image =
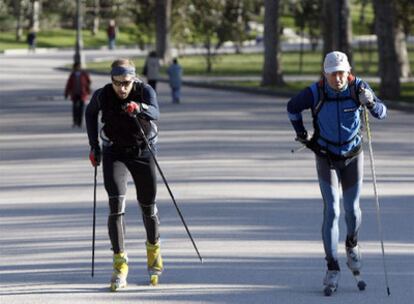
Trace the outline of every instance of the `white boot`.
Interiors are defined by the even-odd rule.
[[[338,270],[327,270],[326,274],[323,281],[324,287],[324,292],[326,296],[330,296],[332,293],[336,291],[338,287],[338,283],[340,278],[340,271]]]
[[[359,272],[362,267],[361,258],[361,254],[360,250],[359,245],[354,246],[356,247],[346,247],[347,263],[348,268],[353,272]]]

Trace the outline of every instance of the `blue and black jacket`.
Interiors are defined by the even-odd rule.
[[[347,86],[341,91],[336,91],[329,86],[324,77],[319,81],[312,84],[290,100],[287,105],[288,116],[297,134],[303,134],[306,130],[303,123],[302,115],[302,111],[310,109],[312,113],[314,132],[312,142],[315,153],[324,155],[328,154],[334,157],[345,158],[352,156],[360,152],[361,148],[362,138],[361,130],[362,126],[362,115],[363,108],[358,99],[358,93],[361,87],[372,91],[368,84],[359,78],[350,75]],[[387,110],[385,106],[378,97],[374,96],[374,106],[368,110],[376,118],[381,119],[385,118]]]

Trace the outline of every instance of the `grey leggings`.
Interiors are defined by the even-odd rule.
[[[340,194],[339,189],[342,185],[343,204],[347,229],[347,241],[355,245],[358,237],[358,232],[361,222],[361,212],[359,200],[363,177],[363,152],[349,160],[331,161],[329,159],[316,156],[316,164],[320,188],[322,195],[324,206],[322,230],[322,237],[327,262],[337,261],[338,257],[339,226],[340,206]]]

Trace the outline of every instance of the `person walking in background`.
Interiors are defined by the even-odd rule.
[[[324,60],[324,75],[321,80],[306,88],[288,102],[287,107],[288,115],[296,134],[296,139],[315,153],[317,173],[324,206],[323,213],[322,236],[327,266],[327,270],[324,280],[324,293],[328,296],[337,289],[340,275],[340,268],[338,260],[340,197],[339,189],[341,184],[345,216],[345,220],[347,228],[345,246],[347,258],[347,265],[358,280],[361,267],[361,254],[358,239],[358,234],[361,222],[360,196],[363,178],[362,123],[361,115],[365,107],[376,119],[385,119],[387,111],[386,107],[374,93],[367,83],[351,74],[351,69],[346,54],[335,51],[327,54]],[[313,120],[314,132],[311,138],[305,129],[301,113],[306,109],[311,109]],[[361,281],[363,285],[358,285],[362,291],[365,287],[365,282]]]
[[[36,47],[37,37],[36,32],[34,28],[31,28],[29,32],[28,33],[27,38],[28,48],[29,52],[33,52],[34,54]]]
[[[80,63],[76,63],[73,65],[73,69],[67,81],[65,90],[64,95],[66,100],[70,96],[72,101],[73,115],[73,127],[77,127],[81,128],[82,124],[84,108],[84,104],[86,103],[90,93],[91,93],[91,81],[88,72],[82,69]]]
[[[172,64],[168,67],[167,72],[167,73],[169,77],[169,83],[171,88],[172,94],[172,102],[177,104],[180,103],[181,88],[182,72],[182,68],[180,64],[178,62],[177,58],[174,58]]]
[[[109,22],[107,29],[108,45],[109,49],[111,49],[111,50],[115,49],[116,39],[117,30],[115,20],[111,19]]]
[[[98,135],[99,133],[102,140],[102,153],[104,184],[108,195],[109,203],[108,229],[113,253],[113,271],[110,287],[112,291],[116,291],[126,286],[129,266],[125,243],[125,223],[124,219],[128,178],[127,174],[128,170],[132,176],[136,190],[137,200],[142,212],[143,221],[146,233],[147,266],[151,284],[156,285],[163,270],[163,263],[160,251],[159,216],[155,200],[156,196],[157,182],[154,160],[141,132],[141,126],[155,154],[157,139],[157,127],[153,121],[159,118],[159,108],[155,91],[149,86],[136,77],[134,62],[127,59],[119,59],[112,62],[111,77],[112,82],[97,90],[94,94],[86,110],[86,124],[90,147],[90,159],[93,166],[99,166],[101,158],[101,150]],[[103,126],[100,133],[98,129],[98,121],[99,113],[103,114],[101,119]]]
[[[143,75],[146,76],[148,84],[156,91],[156,87],[158,79],[159,79],[160,61],[155,51],[151,51],[148,56],[145,62],[144,66]]]

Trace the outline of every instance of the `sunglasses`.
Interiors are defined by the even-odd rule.
[[[126,81],[118,81],[114,79],[112,79],[112,83],[116,86],[119,87],[123,86],[124,87],[128,87],[133,81],[134,80]]]

